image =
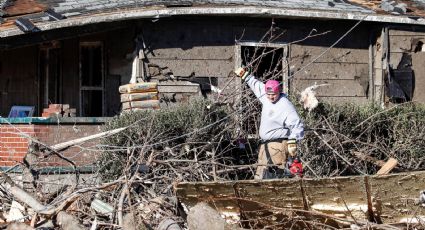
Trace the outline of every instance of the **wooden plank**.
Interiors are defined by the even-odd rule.
[[[369,69],[368,64],[341,63],[313,63],[307,68],[296,74],[296,79],[304,79],[325,80],[329,79],[334,80],[352,80],[360,78],[368,79]],[[305,65],[291,65],[291,70],[294,72],[298,72]]]
[[[368,49],[341,48],[332,48],[321,56],[316,62],[321,62],[344,63],[355,63],[368,64]],[[318,46],[309,46],[292,44],[291,47],[291,51],[290,55],[291,63],[301,63],[305,64],[309,63],[330,47]]]
[[[171,80],[167,81],[162,81],[158,82],[158,91],[161,93],[200,93],[201,91],[200,85],[196,83],[194,83],[187,81],[176,81]]]
[[[421,191],[425,190],[425,171],[386,175],[362,176],[327,178],[284,179],[253,181],[237,181],[201,183],[179,183],[176,188],[178,199],[189,208],[194,206],[197,202],[206,201],[214,207],[220,207],[219,212],[231,210],[243,213],[246,218],[258,221],[266,221],[268,225],[279,224],[280,219],[273,218],[279,212],[299,210],[298,215],[304,209],[330,215],[348,220],[367,221],[370,215],[374,215],[375,220],[385,223],[398,223],[414,216],[425,219],[425,209],[419,206],[417,202]],[[327,217],[325,221],[330,221]]]
[[[234,50],[233,46],[227,46],[221,45],[219,46],[196,46],[189,49],[176,48],[172,47],[168,48],[161,48],[155,49],[155,51],[151,53],[147,53],[146,56],[149,60],[163,59],[180,60],[227,60],[231,59],[234,55]]]
[[[122,93],[138,93],[153,92],[157,92],[157,85],[159,85],[155,82],[147,82],[145,83],[139,83],[129,84],[123,85],[119,87],[119,92]]]
[[[158,92],[161,93],[199,93],[200,91],[200,87],[198,86],[187,86],[189,85],[184,86],[180,86],[176,85],[177,86],[171,85],[161,85],[159,86],[158,87]]]
[[[196,77],[227,77],[230,71],[234,70],[234,64],[232,59],[226,60],[183,60],[161,59],[150,59],[151,63],[159,66],[162,68],[166,68],[165,71],[168,72],[172,72],[174,76],[190,76],[194,72]]]
[[[333,104],[338,104],[353,103],[359,105],[365,105],[371,101],[366,97],[352,96],[354,97],[339,97],[335,96],[333,97],[318,97],[319,102],[325,102]]]
[[[326,213],[331,213],[336,216],[346,219],[367,219],[368,210],[367,197],[367,193],[365,187],[365,183],[363,175],[358,177],[346,177],[328,178],[304,180],[303,185],[309,208],[311,210]]]
[[[376,174],[379,175],[383,175],[388,174],[391,170],[397,166],[398,161],[394,158],[390,158],[380,169]]]
[[[363,86],[358,82],[360,81],[352,80],[313,80],[295,79],[297,80],[292,82],[291,87],[297,91],[300,92],[306,88],[315,84],[315,83],[319,85],[322,84],[330,84],[324,86],[318,87],[316,91],[318,97],[322,96],[331,97],[333,96],[338,97],[354,97],[356,96],[363,97],[367,96],[365,88],[366,88],[368,79],[365,79],[365,86]]]
[[[125,94],[121,94],[120,97],[120,101],[123,102],[133,101],[150,100],[158,100],[158,92],[148,92],[146,93],[139,93]]]
[[[252,181],[242,181],[234,186],[239,196],[246,204],[241,206],[247,209],[245,210],[252,211],[258,210],[254,208],[261,206],[261,203],[265,203],[274,207],[285,208],[304,209],[303,198],[302,194],[300,181],[296,180],[289,179],[285,180],[274,180]]]
[[[420,103],[425,104],[425,90],[421,90],[425,88],[425,67],[424,63],[425,57],[425,52],[419,52],[417,53],[412,54],[412,69],[414,70],[415,78],[415,86],[416,90],[414,90],[413,99],[413,101]]]
[[[122,103],[122,108],[123,110],[132,109],[158,109],[160,108],[160,104],[159,100],[147,100],[145,101],[134,101],[126,102]]]
[[[389,31],[389,35],[392,36],[425,36],[425,31],[421,32],[422,31],[413,31],[406,29],[407,30],[397,29],[390,29]]]
[[[379,218],[385,223],[397,223],[409,218],[416,217],[420,218],[425,216],[425,209],[418,204],[415,204],[416,199],[419,198],[420,192],[425,189],[425,171],[415,172],[396,174],[388,175],[372,176],[369,180],[371,190],[371,194],[373,202],[373,207],[376,213],[380,215]]]
[[[414,37],[410,36],[391,36],[389,37],[390,47],[390,52],[413,52],[415,48],[417,41],[420,41],[425,42],[425,34],[422,36],[418,36]]]

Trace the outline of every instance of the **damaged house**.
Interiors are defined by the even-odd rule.
[[[10,167],[21,161],[27,152],[28,140],[21,135],[26,134],[50,145],[100,132],[99,128],[107,119],[120,113],[121,109],[119,86],[134,81],[157,82],[161,107],[187,101],[194,97],[214,97],[220,90],[222,95],[231,95],[232,91],[241,87],[241,83],[228,75],[232,70],[249,62],[255,62],[255,74],[263,79],[268,78],[271,71],[284,82],[284,90],[290,94],[296,94],[306,87],[316,84],[327,84],[317,90],[317,95],[321,100],[336,103],[362,103],[375,102],[383,105],[408,101],[425,103],[425,91],[420,90],[425,84],[424,60],[425,22],[423,8],[425,3],[419,1],[389,2],[385,1],[295,0],[288,1],[220,0],[170,1],[82,0],[1,0],[0,38],[0,167]],[[94,153],[71,148],[64,153],[81,166],[91,165]],[[61,113],[47,114],[55,106],[59,106]],[[263,53],[262,58],[255,56],[259,52]]]

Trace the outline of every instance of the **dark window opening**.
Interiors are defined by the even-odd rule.
[[[101,42],[84,42],[80,44],[80,91],[81,89],[80,98],[80,115],[87,117],[97,117],[105,115],[104,108],[104,77],[103,54],[103,47]]]
[[[61,48],[41,48],[39,54],[39,88],[40,98],[38,110],[40,114],[42,110],[49,107],[49,104],[60,104],[62,99],[62,95],[61,68]]]
[[[386,86],[386,92],[389,98],[392,103],[402,103],[407,102],[412,100],[414,91],[414,71],[410,69],[398,70],[400,69],[390,69],[385,80]]]
[[[86,91],[82,91],[82,109],[84,112],[84,116],[91,117],[100,117],[103,115],[102,112],[103,96],[103,92],[100,90],[84,90]]]
[[[241,46],[241,54],[242,64],[250,68],[254,76],[256,76],[259,80],[274,79],[281,81],[283,73],[282,62],[283,64],[284,53],[282,48],[261,47],[247,46]]]
[[[102,70],[102,51],[101,46],[81,46],[81,62],[82,86],[102,86],[103,75]]]

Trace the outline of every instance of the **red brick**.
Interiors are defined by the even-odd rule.
[[[0,138],[0,139],[3,143],[12,142],[27,142],[27,139],[26,138],[14,137],[4,137]]]
[[[21,161],[23,160],[23,156],[0,156],[0,161]]]
[[[23,147],[28,147],[28,143],[27,142],[23,143],[25,142],[5,142],[7,143],[3,143],[3,147],[6,148],[14,148],[12,149]]]
[[[4,167],[13,166],[17,164],[17,162],[9,161],[0,161],[0,166]]]
[[[60,109],[62,106],[62,104],[49,104],[49,109],[52,108],[56,109]]]
[[[4,148],[13,153],[14,152],[27,152],[28,150],[28,148],[26,147],[6,147]]]
[[[25,153],[21,153],[9,154],[5,154],[1,153],[0,156],[1,159],[5,158],[8,159],[16,158],[23,159],[26,155]]]
[[[12,155],[14,155],[8,152],[3,151],[1,152],[0,153],[0,157],[7,157]]]

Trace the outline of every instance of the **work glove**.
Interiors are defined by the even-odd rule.
[[[250,73],[249,69],[248,69],[244,67],[242,67],[238,68],[238,69],[234,71],[236,75],[242,79],[243,81]]]
[[[288,152],[290,157],[295,157],[297,154],[297,143],[295,139],[291,139],[287,141]]]

